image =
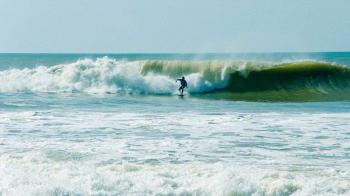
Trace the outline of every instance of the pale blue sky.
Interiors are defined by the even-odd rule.
[[[78,52],[124,53],[131,52],[272,52],[295,51],[350,51],[350,0],[344,0],[123,0],[0,0],[0,52],[61,52],[65,53]]]

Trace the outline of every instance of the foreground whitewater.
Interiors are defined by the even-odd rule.
[[[0,195],[224,195],[350,195],[350,132],[350,105],[348,93],[349,76],[347,54],[330,54],[326,53],[291,59],[272,54],[272,59],[248,58],[223,58],[219,56],[209,56],[199,59],[162,56],[121,56],[101,55],[96,57],[60,55],[0,55]],[[184,98],[176,97],[178,84],[174,80],[183,75],[188,79],[189,87]]]

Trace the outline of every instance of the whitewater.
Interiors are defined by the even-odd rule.
[[[265,54],[162,54],[0,54],[0,195],[223,195],[350,195],[350,102],[350,60],[350,53],[311,53],[291,54]],[[184,75],[189,85],[184,98],[177,97],[179,84],[175,80]]]

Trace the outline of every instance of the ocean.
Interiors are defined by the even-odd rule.
[[[350,52],[345,52],[321,53],[175,54],[0,54],[0,195],[199,195],[232,196],[252,195],[256,196],[317,195],[350,195]],[[184,97],[179,97],[177,78],[186,77],[188,84]]]

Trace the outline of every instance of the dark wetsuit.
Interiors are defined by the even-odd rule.
[[[178,79],[176,80],[180,81],[181,85],[179,89],[179,90],[181,93],[182,95],[183,93],[183,91],[186,86],[187,88],[187,81],[184,79]]]

